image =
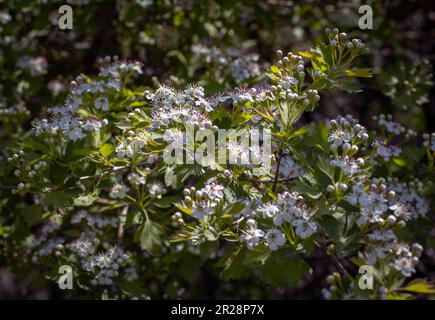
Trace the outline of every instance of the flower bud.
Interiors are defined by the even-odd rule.
[[[248,219],[246,224],[247,224],[248,227],[255,228],[257,225],[256,221],[253,219]]]
[[[333,284],[335,279],[334,278],[332,275],[328,275],[326,279],[326,280],[329,285],[332,285]]]
[[[397,222],[397,218],[393,215],[389,215],[387,219],[387,222],[391,224],[395,224]]]
[[[352,145],[350,150],[350,154],[353,155],[358,152],[359,149],[358,148],[356,145]]]
[[[406,226],[406,222],[402,220],[397,223],[397,224],[400,228],[404,228]]]

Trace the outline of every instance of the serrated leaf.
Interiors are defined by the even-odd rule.
[[[270,68],[271,72],[276,73],[274,74],[278,74],[280,71],[278,67],[274,65],[273,64]]]
[[[221,276],[224,280],[228,280],[237,278],[241,276],[243,269],[244,258],[246,251],[246,247],[239,247],[235,249],[229,250],[226,253],[217,264],[217,266],[224,267],[222,273],[221,271]]]
[[[68,171],[69,171],[68,167],[62,166],[57,164],[53,164],[50,166],[49,175],[50,173],[50,178],[55,184],[59,184],[63,182],[65,182],[64,181],[68,175]]]
[[[23,216],[25,222],[29,227],[37,223],[41,220],[43,214],[43,210],[41,206],[36,204],[34,205],[25,206],[25,207],[21,209],[21,212]]]
[[[322,195],[322,193],[321,192],[316,190],[307,184],[301,181],[297,181],[294,186],[293,189],[298,192],[302,193],[313,199],[319,199]]]
[[[178,196],[166,196],[159,199],[157,199],[153,201],[153,205],[154,205],[159,208],[168,208],[174,205],[175,201],[179,200],[181,198]]]
[[[118,284],[123,293],[130,297],[139,297],[144,293],[144,289],[141,287],[141,283],[137,281],[131,281],[129,282],[126,281],[118,283]]]
[[[373,77],[373,75],[370,68],[354,68],[350,69],[345,71],[345,72],[347,76],[354,77]]]
[[[94,194],[89,194],[87,195],[81,196],[74,199],[74,205],[77,206],[88,206],[92,205],[94,201],[98,199],[98,196]]]
[[[414,281],[410,283],[405,287],[399,289],[399,291],[403,291],[416,293],[427,294],[435,294],[435,286],[426,282],[423,280],[419,279]]]
[[[192,213],[192,209],[187,207],[185,207],[179,204],[174,204],[179,210],[187,214],[191,214]]]
[[[227,214],[232,216],[233,215],[240,213],[245,207],[245,205],[239,202],[236,202],[226,208],[223,213],[224,215]]]
[[[99,150],[100,150],[101,154],[106,158],[110,156],[110,154],[112,154],[115,149],[116,148],[112,145],[108,144],[105,144],[101,146]]]
[[[158,246],[161,244],[164,231],[163,227],[159,224],[148,219],[138,228],[134,237],[134,241],[140,243],[141,249],[149,252],[153,252],[156,248]]]
[[[71,204],[71,196],[62,191],[56,191],[52,192],[46,193],[45,202],[50,208],[55,209],[68,206]]]
[[[299,281],[310,271],[310,267],[307,263],[302,260],[298,258],[290,259],[286,256],[282,256],[277,254],[272,254],[267,260],[265,264],[261,270],[261,279],[266,282],[276,287],[292,287],[296,286]]]

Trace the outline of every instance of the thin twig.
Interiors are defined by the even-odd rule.
[[[282,148],[280,148],[278,152],[277,166],[275,174],[274,183],[273,181],[272,191],[275,192],[277,185],[279,177],[280,165],[280,164],[282,157]]]
[[[117,240],[118,244],[121,244],[122,242],[123,237],[124,233],[124,227],[125,221],[128,211],[128,206],[129,205],[125,206],[121,212],[119,220],[118,228],[117,233]]]
[[[114,167],[108,170],[102,172],[101,174],[97,175],[92,175],[80,177],[79,180],[84,180],[91,179],[96,177],[99,178],[111,173],[123,170],[130,168],[131,167],[126,165],[124,166],[120,166]],[[140,166],[148,163],[149,162],[145,161],[138,164],[136,165],[139,166]]]

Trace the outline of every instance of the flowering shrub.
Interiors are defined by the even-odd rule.
[[[413,294],[434,294],[433,288],[422,278],[408,284],[407,278],[414,275],[431,225],[430,206],[434,173],[434,134],[424,134],[421,147],[418,133],[393,120],[389,114],[373,118],[378,130],[368,130],[349,114],[302,125],[301,118],[318,107],[321,93],[333,90],[358,91],[356,78],[372,77],[370,69],[355,67],[358,57],[369,52],[362,40],[350,38],[336,29],[326,29],[326,36],[309,50],[287,54],[277,50],[277,61],[270,66],[258,64],[256,55],[228,49],[207,48],[199,45],[192,49],[207,64],[213,64],[217,83],[229,78],[236,86],[248,80],[253,84],[208,95],[209,90],[201,85],[140,87],[134,85],[144,76],[144,66],[140,62],[107,58],[100,60],[100,72],[94,77],[82,75],[75,78],[63,104],[49,107],[45,116],[34,119],[30,130],[17,131],[16,140],[3,151],[6,160],[2,166],[2,201],[17,203],[15,212],[3,214],[1,229],[2,256],[15,262],[15,269],[23,271],[34,265],[50,280],[57,281],[59,265],[72,266],[76,293],[83,297],[104,298],[188,297],[189,285],[195,281],[197,265],[213,262],[225,281],[252,277],[274,287],[293,287],[316,271],[310,260],[310,253],[321,251],[337,264],[336,272],[326,277],[323,298],[411,298]],[[46,64],[22,57],[18,65],[33,75],[44,74]],[[18,116],[29,117],[29,112],[2,112],[4,128],[13,134]],[[360,284],[360,266],[369,266],[373,276],[373,287],[366,291]],[[212,150],[205,148],[203,137],[213,140],[212,151],[226,150],[234,161],[208,156]],[[256,144],[245,145],[239,140],[248,135],[256,137]],[[222,138],[218,133],[224,129],[228,134]]]

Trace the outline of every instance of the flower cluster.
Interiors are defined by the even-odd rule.
[[[368,51],[368,49],[361,39],[355,38],[349,39],[347,34],[343,32],[340,33],[337,28],[332,29],[326,28],[325,33],[329,39],[331,47],[337,47],[337,50],[342,50],[342,54],[338,58],[342,57],[346,56],[346,53],[350,53],[351,58],[360,55]],[[340,62],[339,58],[337,62]]]
[[[224,198],[224,192],[223,194],[224,187],[213,181],[208,183],[202,188],[197,191],[195,187],[187,188],[183,190],[184,198],[183,203],[186,207],[190,209],[190,214],[195,218],[199,220],[204,220],[208,219],[213,212],[219,201]]]
[[[27,56],[21,56],[17,61],[17,67],[23,69],[27,70],[32,76],[36,76],[46,74],[47,72],[47,66],[48,68],[47,60],[43,57],[41,56],[34,58]]]
[[[92,133],[99,130],[108,124],[108,119],[101,119],[103,114],[109,111],[110,107],[110,102],[107,96],[113,95],[119,92],[121,88],[121,81],[131,74],[141,74],[141,64],[137,62],[121,61],[115,59],[110,64],[111,60],[106,58],[102,63],[98,79],[92,80],[86,77],[78,76],[73,83],[73,87],[70,95],[64,105],[52,107],[47,109],[48,113],[52,116],[50,119],[44,119],[40,121],[34,121],[34,134],[39,135],[47,134],[56,135],[61,134],[61,137],[68,140],[76,141],[86,137],[84,131]],[[85,120],[81,120],[77,111],[81,106],[86,106],[99,117]]]
[[[287,179],[295,178],[301,176],[304,172],[303,166],[296,160],[294,156],[290,155],[289,153],[285,153],[281,158],[279,170],[280,175]]]
[[[387,133],[397,136],[401,134],[405,134],[405,138],[409,138],[414,137],[416,136],[416,132],[411,129],[407,129],[402,125],[399,123],[392,120],[392,118],[393,118],[391,114],[386,115],[384,114],[380,114],[379,116],[375,116],[374,115],[373,120],[377,121],[378,126],[386,130]]]
[[[146,96],[153,106],[152,116],[153,122],[151,129],[155,129],[165,127],[174,122],[179,122],[197,126],[200,128],[211,127],[211,122],[207,117],[206,113],[212,110],[215,105],[204,97],[204,89],[199,86],[191,86],[183,91],[178,91],[173,88],[166,86],[161,86],[154,92],[147,92]]]
[[[340,116],[336,119],[331,120],[328,124],[330,131],[328,138],[328,142],[332,142],[330,147],[333,151],[340,147],[342,148],[344,154],[354,155],[358,151],[358,147],[357,145],[362,143],[369,138],[369,137],[365,128],[359,124],[357,122],[351,115],[347,115],[346,117]]]
[[[205,58],[206,63],[214,65],[216,68],[218,79],[227,79],[226,71],[230,73],[232,78],[238,83],[242,83],[245,81],[259,76],[260,72],[259,55],[254,53],[246,53],[235,47],[233,47],[223,50],[215,46],[210,47],[200,44],[192,46],[192,50],[197,58]]]
[[[103,250],[96,254],[97,248],[100,244],[97,238],[94,238],[92,232],[87,234],[82,234],[82,236],[76,240],[70,243],[66,247],[73,253],[77,255],[79,262],[79,266],[86,272],[90,274],[92,278],[90,282],[94,286],[98,285],[109,286],[113,284],[113,278],[118,276],[120,273],[122,268],[128,265],[131,258],[131,253],[125,251],[120,247],[116,245],[112,246],[106,243],[101,244]],[[130,270],[125,276],[130,277]]]

